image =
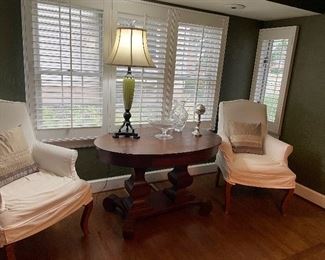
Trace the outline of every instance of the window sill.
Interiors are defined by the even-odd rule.
[[[81,148],[85,148],[94,147],[94,141],[96,137],[93,138],[85,139],[65,140],[54,140],[48,141],[50,140],[44,141],[47,143],[63,147],[68,148],[74,149]]]

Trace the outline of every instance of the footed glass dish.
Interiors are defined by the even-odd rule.
[[[168,131],[173,129],[174,127],[174,121],[170,119],[163,119],[161,120],[149,120],[149,124],[152,126],[161,130],[161,133],[155,135],[156,138],[162,140],[168,140],[173,138],[173,136],[169,134],[168,135]]]

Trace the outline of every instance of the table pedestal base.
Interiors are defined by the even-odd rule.
[[[123,237],[126,239],[132,239],[134,235],[134,225],[137,220],[152,216],[157,215],[188,206],[192,205],[196,205],[200,207],[199,212],[202,215],[208,215],[212,209],[212,205],[211,201],[205,201],[197,199],[194,195],[185,189],[187,187],[191,185],[193,181],[193,177],[189,175],[187,166],[177,167],[167,175],[169,180],[172,184],[172,187],[157,191],[151,191],[150,185],[144,179],[145,169],[136,168],[133,174],[125,183],[125,187],[130,196],[122,198],[113,194],[103,200],[104,209],[110,212],[116,211],[120,213],[124,219],[123,230]]]

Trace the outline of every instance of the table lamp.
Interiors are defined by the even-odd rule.
[[[139,135],[135,131],[130,122],[131,114],[130,112],[132,105],[134,95],[135,83],[135,79],[131,72],[131,67],[155,67],[148,50],[147,41],[147,31],[141,28],[129,27],[118,27],[116,31],[116,36],[114,45],[110,56],[107,63],[111,65],[127,66],[128,70],[123,80],[123,98],[125,111],[123,115],[124,121],[122,125],[117,132],[113,134],[114,139],[121,136],[128,137],[139,138]]]

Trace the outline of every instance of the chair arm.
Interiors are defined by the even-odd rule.
[[[1,192],[0,195],[0,213],[4,212],[5,211],[6,211],[5,203],[4,198],[3,199]]]
[[[36,142],[33,147],[32,153],[34,159],[41,169],[43,169],[60,176],[65,177],[63,176],[69,177],[75,179],[79,178],[75,169],[75,163],[79,153],[75,150],[70,149],[40,142]]]
[[[277,161],[282,162],[286,165],[288,165],[288,156],[292,153],[293,149],[294,148],[290,145],[273,137],[269,135],[266,135],[264,144],[264,148],[265,154],[269,155],[274,159]]]
[[[219,151],[223,153],[224,157],[227,161],[232,162],[234,158],[234,154],[232,148],[229,138],[223,133],[218,133],[218,135],[222,138],[222,142],[219,147]]]

